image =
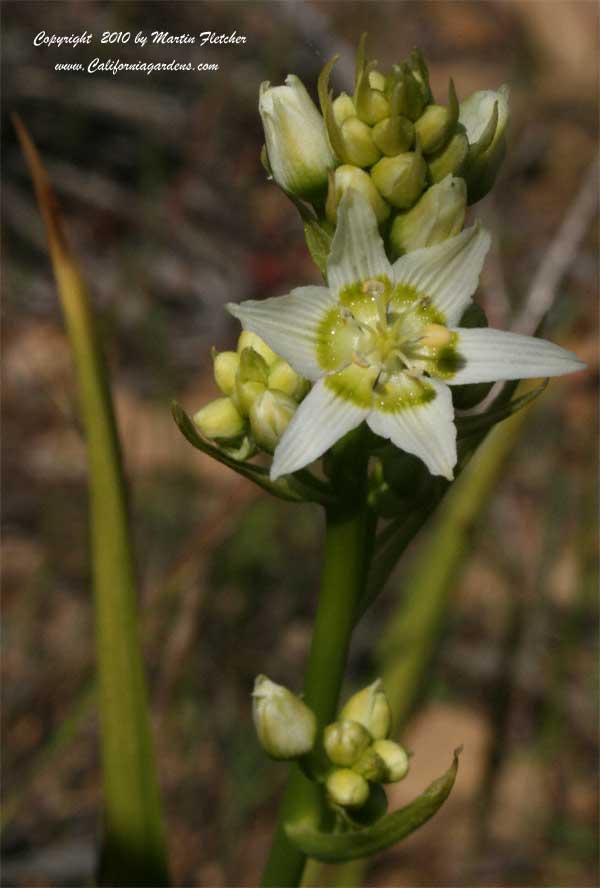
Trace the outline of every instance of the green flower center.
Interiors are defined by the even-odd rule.
[[[416,378],[426,372],[436,376],[447,376],[438,366],[440,357],[448,363],[449,351],[453,350],[453,334],[445,327],[445,318],[433,306],[430,299],[412,288],[402,285],[393,286],[386,277],[378,277],[345,287],[340,294],[338,304],[329,310],[319,326],[317,340],[319,362],[326,371],[338,370],[352,363],[364,368],[375,368],[378,372],[380,382],[385,383],[389,378],[405,372]]]
[[[443,315],[433,306],[429,297],[406,285],[394,285],[383,275],[345,287],[339,295],[339,302],[326,313],[317,331],[317,350],[320,364],[329,374],[326,383],[341,396],[363,407],[375,407],[382,410],[397,410],[410,404],[422,403],[436,396],[433,388],[427,384],[425,375],[448,379],[454,373],[456,336],[447,329]]]

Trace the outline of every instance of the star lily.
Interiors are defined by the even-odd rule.
[[[486,328],[468,329],[457,326],[475,291],[491,238],[478,224],[439,244],[410,252],[391,264],[387,259],[373,210],[361,194],[349,189],[338,207],[338,223],[327,265],[329,287],[303,286],[284,296],[226,306],[245,328],[257,334],[314,385],[296,412],[275,451],[271,471],[271,479],[299,470],[321,456],[340,438],[366,420],[372,431],[423,461],[431,473],[451,479],[457,459],[456,436],[450,386],[501,380],[564,375],[584,367],[575,355],[551,343],[531,337]]]

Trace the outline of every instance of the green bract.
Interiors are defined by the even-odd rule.
[[[489,243],[489,236],[478,224],[435,246],[414,250],[389,264],[371,205],[360,192],[346,190],[337,211],[337,227],[327,263],[328,287],[300,287],[283,297],[226,306],[246,329],[257,334],[301,375],[315,384],[296,412],[276,448],[270,478],[292,473],[314,461],[344,435],[366,421],[373,432],[423,460],[431,474],[452,478],[457,458],[453,405],[449,386],[509,379],[560,375],[580,369],[583,365],[573,354],[550,343],[535,338],[488,329],[472,329],[456,326],[475,292]]]
[[[498,91],[486,90],[475,92],[460,104],[459,120],[465,129],[469,144],[463,175],[467,183],[470,204],[479,200],[487,194],[492,187],[503,160],[506,149],[506,141],[505,132],[509,117],[509,87],[505,84]]]

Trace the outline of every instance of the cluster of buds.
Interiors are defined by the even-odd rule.
[[[259,450],[272,453],[309,387],[309,383],[297,374],[286,361],[280,358],[254,333],[245,330],[239,337],[236,351],[213,352],[214,378],[223,395],[204,406],[194,415],[194,422],[204,436],[218,443],[225,451],[239,459],[247,459]]]
[[[400,781],[406,776],[409,766],[408,755],[400,745],[389,739],[391,724],[391,709],[379,679],[351,697],[343,707],[337,720],[325,728],[322,737],[323,754],[327,763],[322,775],[329,801],[336,808],[359,809],[380,796],[374,786]],[[280,760],[298,760],[312,752],[317,741],[317,724],[314,714],[302,700],[286,688],[271,681],[263,675],[256,679],[253,695],[253,714],[257,734],[262,746],[271,757]]]
[[[388,738],[391,727],[391,708],[382,687],[380,679],[351,697],[343,707],[337,720],[325,728],[323,742],[326,755],[332,766],[326,778],[326,787],[329,798],[333,805],[345,808],[360,808],[368,803],[372,784],[392,783],[402,780],[408,772],[409,764],[407,753],[401,746]]]
[[[335,227],[338,207],[345,191],[351,188],[364,194],[372,207],[393,258],[420,247],[431,246],[457,234],[463,226],[466,206],[482,198],[491,189],[504,155],[509,90],[477,92],[460,104],[451,80],[446,105],[434,103],[426,61],[419,50],[385,74],[366,58],[364,34],[359,44],[353,96],[343,93],[334,98],[328,84],[335,58],[324,67],[319,79],[320,115],[298,78],[289,76],[284,87],[271,88],[267,82],[261,89],[259,108],[265,128],[267,165],[278,184],[292,195],[310,201],[323,222]]]

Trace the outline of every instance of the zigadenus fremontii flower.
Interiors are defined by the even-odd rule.
[[[271,479],[297,471],[322,455],[341,437],[365,421],[373,432],[423,460],[431,473],[452,479],[457,457],[453,405],[449,386],[502,380],[565,375],[584,366],[575,355],[555,345],[536,338],[486,328],[467,329],[456,326],[475,293],[490,238],[478,224],[439,244],[407,253],[392,264],[387,259],[374,214],[367,200],[358,191],[346,191],[338,209],[338,223],[327,265],[329,287],[311,286],[296,288],[288,295],[226,306],[245,328],[257,334],[299,373],[315,384],[293,417],[275,451],[271,471]]]

